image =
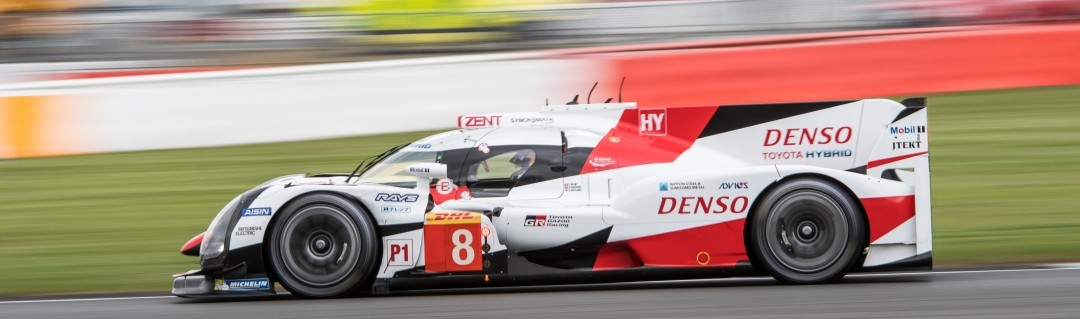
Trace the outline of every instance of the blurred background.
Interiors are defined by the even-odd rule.
[[[560,104],[600,82],[592,98],[620,97],[643,106],[656,106],[929,96],[934,207],[935,262],[943,267],[1080,261],[1080,170],[1080,0],[705,0],[683,1],[469,0],[0,0],[0,296],[117,291],[165,292],[170,286],[170,275],[198,267],[195,259],[178,254],[180,244],[203,230],[220,207],[237,194],[270,178],[291,173],[349,172],[359,159],[455,125],[456,115],[485,112],[531,111],[546,102]]]
[[[6,67],[5,72],[48,72],[57,69],[107,69],[141,67],[198,66],[228,67],[354,61],[455,53],[578,47],[620,43],[641,43],[754,35],[883,28],[1064,20],[1080,18],[1080,2],[1069,0],[718,0],[707,1],[465,0],[231,0],[200,1],[176,0],[1,0],[0,5],[0,63],[21,63],[22,68]],[[27,63],[61,62],[65,64],[35,65]]]

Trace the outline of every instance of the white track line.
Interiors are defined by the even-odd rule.
[[[90,301],[101,301],[124,300],[151,299],[171,298],[175,298],[175,296],[153,296],[131,297],[98,298],[65,299],[30,300],[8,301],[0,301],[0,304],[13,304],[36,303],[44,303],[67,302]]]
[[[1002,269],[996,270],[968,270],[946,271],[912,272],[865,273],[848,275],[848,277],[879,277],[913,275],[929,275],[962,274],[997,273],[1012,272],[1058,271],[1061,270],[1080,270],[1080,264],[1057,264],[1055,265],[1044,265],[1048,268]],[[0,305],[5,304],[53,303],[60,302],[108,301],[151,299],[178,298],[170,294],[165,296],[118,297],[106,298],[55,299],[34,300],[0,301]],[[673,282],[698,281],[701,279],[694,279],[690,280],[652,281],[649,282]],[[706,279],[707,280],[741,279],[737,277],[726,278]]]
[[[1070,264],[1064,264],[1062,265],[1045,265],[1045,268],[1004,269],[972,270],[940,271],[914,272],[894,272],[872,273],[861,273],[848,275],[848,277],[880,277],[891,276],[914,275],[928,275],[951,274],[967,274],[990,273],[1019,272],[1049,271],[1068,270],[1080,270],[1080,265]]]

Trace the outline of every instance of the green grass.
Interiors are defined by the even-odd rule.
[[[215,213],[233,196],[270,178],[297,172],[347,172],[362,158],[433,132],[407,133],[313,141],[216,148],[159,151],[0,161],[0,295],[48,294],[111,291],[168,291],[171,281],[169,275],[197,268],[196,258],[179,255],[178,248],[186,240],[204,230]],[[930,96],[930,118],[934,214],[935,262],[940,265],[1080,261],[1080,127],[1080,87],[1073,86],[946,94]]]
[[[92,292],[97,291],[166,291],[171,288],[170,275],[198,268],[197,258],[179,255],[178,250],[183,242],[204,230],[217,211],[234,196],[273,177],[294,173],[349,172],[362,159],[398,144],[418,139],[435,132],[408,133],[304,142],[282,143],[234,147],[191,149],[0,161],[0,295]]]
[[[947,94],[930,97],[931,159],[935,253],[936,262],[947,264],[975,264],[1080,261],[1080,130],[1080,87],[1072,86]]]

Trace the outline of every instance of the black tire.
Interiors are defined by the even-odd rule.
[[[782,282],[792,284],[815,284],[835,282],[852,269],[860,258],[866,235],[864,216],[859,207],[843,189],[833,183],[814,178],[800,178],[783,183],[767,194],[753,212],[751,224],[751,246],[757,262],[775,278]]]
[[[370,277],[376,264],[375,258],[378,254],[379,245],[374,222],[361,207],[343,198],[327,194],[315,194],[304,196],[285,206],[275,224],[268,245],[270,260],[279,281],[284,287],[295,295],[311,298],[326,298],[350,295],[358,289],[370,284]]]

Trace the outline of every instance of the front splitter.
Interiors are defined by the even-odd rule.
[[[267,280],[267,285],[256,289],[227,289],[222,280],[218,279],[209,278],[205,275],[191,274],[185,274],[175,277],[173,283],[172,294],[181,297],[205,297],[231,295],[277,295],[273,288],[273,283],[264,278],[256,279],[239,279],[239,281],[262,280]]]
[[[183,275],[175,278],[173,282],[172,294],[182,297],[186,297],[200,295],[208,295],[213,294],[213,282],[209,280],[203,275]]]

